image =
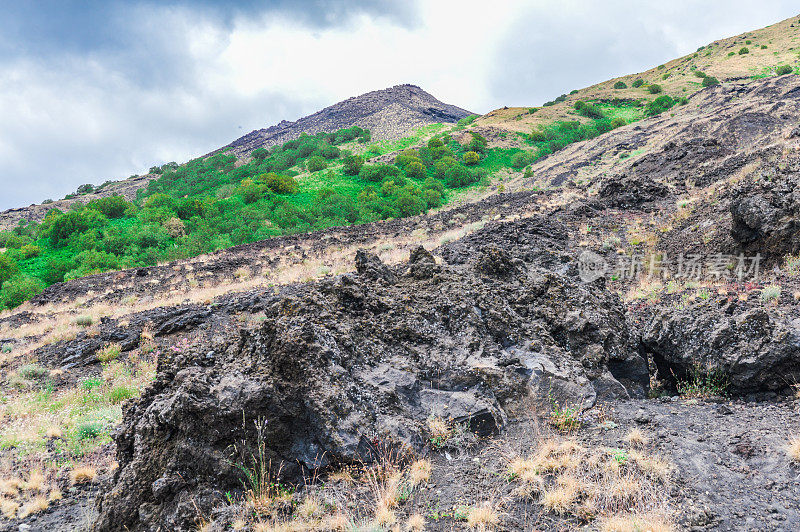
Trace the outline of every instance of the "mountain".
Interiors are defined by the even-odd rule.
[[[373,140],[387,140],[400,138],[417,127],[437,123],[453,123],[474,113],[453,105],[445,104],[416,85],[404,84],[385,89],[369,92],[340,102],[294,122],[284,121],[264,129],[255,130],[243,136],[217,151],[226,150],[240,157],[248,154],[257,148],[274,146],[295,139],[304,133],[332,132],[353,126],[357,126],[369,130]]]
[[[104,204],[109,220],[84,208],[4,236],[0,265],[1,298],[26,295],[23,305],[0,312],[1,426],[0,531],[27,530],[114,530],[575,530],[791,530],[798,528],[800,332],[800,79],[796,72],[796,20],[710,44],[709,48],[624,79],[642,85],[616,89],[607,81],[540,108],[501,109],[476,119],[423,128],[394,142],[368,143],[349,137],[314,136],[250,157],[219,156],[192,161],[159,177],[153,194],[137,205]],[[63,273],[71,280],[26,293],[38,275]],[[108,265],[108,259],[140,261],[122,270]],[[348,166],[366,160],[363,173]]]
[[[452,123],[474,114],[455,105],[445,104],[416,85],[403,84],[353,97],[325,108],[313,114],[291,122],[285,120],[276,125],[253,131],[225,146],[202,157],[207,157],[224,151],[242,158],[257,148],[274,146],[295,139],[304,133],[333,132],[356,125],[369,130],[374,141],[400,138],[419,127],[436,123]],[[133,177],[124,180],[107,182],[91,191],[70,195],[66,198],[45,204],[37,204],[0,211],[0,229],[15,227],[20,220],[40,222],[49,210],[54,208],[65,210],[75,203],[86,203],[96,199],[117,195],[133,200],[139,190],[158,177],[157,172]]]

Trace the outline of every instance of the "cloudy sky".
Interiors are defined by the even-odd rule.
[[[784,0],[673,0],[666,2],[635,0],[419,0],[261,0],[226,1],[0,0],[0,210],[64,196],[83,183],[99,183],[143,172],[152,165],[174,160],[180,162],[225,144],[247,132],[286,119],[292,120],[351,96],[405,82],[419,85],[440,99],[482,113],[504,105],[536,105],[567,91],[620,75],[644,70],[716,39],[758,28],[798,14],[797,3]]]

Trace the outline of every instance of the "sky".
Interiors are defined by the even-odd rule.
[[[563,93],[624,74],[643,71],[712,41],[768,25],[798,14],[797,3],[781,0],[673,0],[666,2],[635,0],[479,0],[254,0],[234,1],[0,0],[0,210],[63,197],[84,183],[96,184],[147,172],[148,167],[170,161],[182,162],[213,150],[254,129],[301,117],[349,97],[402,83],[415,83],[441,100],[481,114],[503,106],[536,106]]]

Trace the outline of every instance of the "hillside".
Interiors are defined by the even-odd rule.
[[[350,98],[292,122],[285,120],[276,125],[254,131],[202,157],[207,157],[223,151],[238,158],[244,157],[257,148],[268,148],[294,140],[303,134],[331,133],[354,126],[358,126],[369,131],[374,141],[384,141],[395,140],[412,133],[417,128],[438,123],[454,123],[472,113],[453,105],[443,103],[417,86],[404,84]],[[20,220],[39,223],[50,209],[66,210],[76,203],[84,204],[101,198],[119,195],[131,202],[137,197],[137,193],[158,177],[162,170],[154,167],[150,173],[141,176],[137,175],[124,180],[107,182],[97,187],[87,187],[89,191],[80,191],[63,199],[41,204],[11,209],[0,212],[0,230],[14,228]]]
[[[359,126],[299,137],[241,159],[222,153],[164,171],[133,204],[101,204],[74,211],[93,222],[87,229],[13,233],[20,245],[4,252],[31,276],[50,259],[83,260],[92,244],[110,255],[141,260],[136,267],[87,275],[47,286],[16,308],[0,312],[0,420],[0,530],[253,530],[405,530],[780,531],[800,528],[800,419],[800,312],[800,75],[737,76],[718,64],[745,69],[737,37],[713,44],[704,70],[721,82],[698,88],[675,72],[684,58],[665,64],[684,85],[664,85],[659,95],[598,86],[518,119],[502,110],[450,124],[428,124],[403,137],[376,142]],[[786,63],[794,50],[795,19],[746,34],[754,46],[758,37]],[[20,259],[24,246],[39,246],[46,255]],[[618,102],[598,96],[604,90],[631,94]],[[774,69],[767,56],[752,56],[766,68]]]

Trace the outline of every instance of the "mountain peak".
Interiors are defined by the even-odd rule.
[[[357,126],[370,130],[373,140],[386,140],[398,138],[418,127],[434,123],[453,123],[474,113],[453,105],[445,104],[415,84],[401,84],[384,89],[369,92],[349,98],[298,120],[294,122],[284,121],[270,127],[253,131],[243,136],[221,149],[240,157],[248,154],[257,148],[268,147],[295,139],[304,133],[313,134],[323,131],[330,132],[349,127]]]

